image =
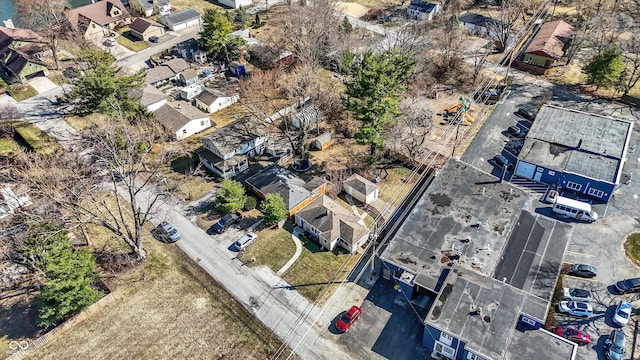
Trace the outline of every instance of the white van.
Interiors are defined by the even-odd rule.
[[[596,212],[591,209],[591,205],[580,201],[560,196],[557,196],[553,206],[552,211],[558,214],[569,217],[574,218],[581,221],[592,222],[597,220],[598,216]]]

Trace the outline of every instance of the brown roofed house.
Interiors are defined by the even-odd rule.
[[[131,23],[129,27],[131,31],[131,35],[143,41],[148,41],[150,37],[154,36],[158,37],[164,34],[164,25],[163,25],[151,20],[143,18],[138,18]]]
[[[97,40],[111,35],[113,29],[119,25],[125,25],[130,23],[130,17],[127,10],[120,0],[101,0],[75,9],[67,8],[62,12],[73,29],[77,31],[87,40]]]
[[[33,76],[40,74],[46,75],[47,69],[46,64],[41,60],[45,53],[49,51],[45,41],[40,35],[28,29],[9,28],[0,26],[0,66],[1,72],[5,80],[10,83],[18,81],[22,81]]]
[[[564,52],[574,32],[574,27],[561,20],[545,23],[540,29],[525,51],[524,62],[530,64],[546,68],[552,67],[556,61],[560,60],[564,56]]]

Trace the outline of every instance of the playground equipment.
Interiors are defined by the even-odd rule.
[[[456,122],[460,124],[469,125],[473,123],[474,118],[467,113],[474,111],[471,107],[473,99],[462,96],[459,99],[459,103],[453,106],[446,108],[444,112],[444,116],[449,119],[450,123]],[[461,114],[461,118],[456,119],[455,115],[459,112]]]

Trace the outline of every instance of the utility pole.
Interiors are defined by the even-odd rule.
[[[373,281],[373,276],[375,272],[375,260],[377,249],[376,250],[377,234],[377,223],[378,222],[374,223],[374,231],[372,235],[370,235],[371,238],[373,242],[371,259],[370,260],[370,269],[369,282],[372,283]]]

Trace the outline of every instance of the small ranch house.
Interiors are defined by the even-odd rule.
[[[170,30],[174,31],[178,31],[193,26],[200,26],[202,22],[200,14],[196,10],[191,8],[172,14],[165,15],[159,17],[159,22],[167,26]]]
[[[266,149],[268,134],[267,130],[263,122],[254,118],[247,116],[228,125],[201,139],[204,149],[198,153],[201,163],[207,168],[218,175],[224,178],[230,178],[247,169],[248,167],[248,156],[252,156],[262,154]]]
[[[355,253],[367,240],[369,236],[369,232],[366,227],[362,224],[362,220],[356,215],[325,195],[321,195],[295,214],[295,223],[306,230],[317,239],[322,248],[332,251],[338,246],[342,247],[351,253]]]
[[[349,177],[343,182],[343,188],[346,193],[356,199],[364,203],[371,203],[374,199],[378,198],[379,192],[379,186],[370,181],[363,177],[357,174],[354,174]]]
[[[292,173],[277,164],[269,167],[246,180],[245,182],[248,188],[260,198],[264,199],[266,194],[277,193],[283,198],[288,215],[291,216],[315,199],[326,192],[326,182],[323,178],[315,177],[308,182],[306,182]]]
[[[151,36],[160,36],[164,34],[164,27],[163,25],[151,20],[142,18],[138,18],[130,25],[131,35],[139,39],[144,41],[148,41]]]
[[[144,106],[147,111],[152,112],[158,109],[167,103],[167,95],[158,89],[151,85],[147,85],[146,87],[141,90],[132,91],[131,95],[135,98],[139,98],[140,105]]]
[[[527,48],[524,55],[524,62],[530,64],[546,68],[552,67],[556,61],[560,60],[564,54],[565,48],[572,36],[574,31],[573,26],[561,20],[546,23],[542,26]]]
[[[479,14],[467,12],[458,17],[459,22],[467,28],[480,36],[488,35],[491,37],[495,37],[495,29],[501,24],[498,20]]]
[[[407,8],[407,13],[409,17],[414,18],[420,20],[432,20],[435,15],[441,10],[440,5],[435,4],[418,0],[412,0],[410,4]]]
[[[219,91],[211,90],[205,90],[195,97],[196,104],[195,104],[197,108],[208,113],[213,113],[225,108],[235,103],[240,99],[238,94],[227,95]]]
[[[198,82],[198,74],[196,70],[194,69],[189,68],[179,74],[179,80],[182,85],[187,86],[195,84]]]
[[[170,104],[165,104],[154,112],[155,117],[170,133],[170,137],[179,140],[186,138],[213,126],[209,117],[186,102],[180,102],[175,107]]]

